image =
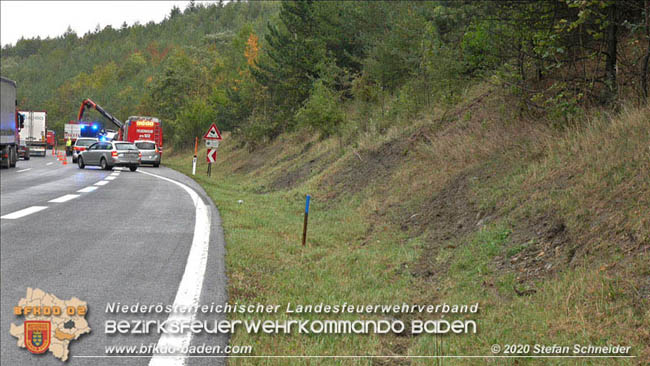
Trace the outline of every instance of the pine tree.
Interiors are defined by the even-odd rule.
[[[268,25],[268,33],[265,38],[267,45],[265,57],[251,70],[257,81],[268,89],[275,104],[282,107],[285,117],[290,117],[309,96],[313,82],[318,76],[318,65],[325,56],[322,42],[317,36],[314,1],[294,2],[284,1],[282,5],[279,16],[280,20],[280,26]]]

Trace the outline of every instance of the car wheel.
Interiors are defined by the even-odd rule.
[[[26,153],[24,157],[24,160],[30,160],[30,156],[29,153]]]
[[[153,167],[158,168],[160,164],[159,163],[155,163],[154,162]]]
[[[110,169],[109,168],[109,167],[105,159],[101,157],[100,164],[101,169],[106,170]]]
[[[129,168],[131,172],[135,172],[137,170],[138,166],[130,166]]]
[[[77,163],[78,159],[73,157],[72,160],[73,163]]]
[[[80,169],[84,169],[85,165],[82,158],[79,158],[77,162]]]

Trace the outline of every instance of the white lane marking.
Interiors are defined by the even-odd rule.
[[[28,171],[32,169],[33,168],[27,168],[25,169],[17,170],[16,172],[18,173]]]
[[[110,174],[112,176],[118,176],[121,174],[119,172],[115,172]]]
[[[197,306],[200,298],[207,263],[210,232],[211,214],[205,203],[195,191],[186,185],[171,179],[139,170],[138,172],[159,178],[177,185],[184,189],[190,196],[195,207],[195,223],[193,239],[182,279],[179,285],[173,305],[176,309],[180,306],[188,307]],[[189,346],[192,338],[192,332],[186,332],[180,335],[168,334],[161,335],[157,344],[159,348],[173,349],[180,350]],[[175,354],[155,354],[150,361],[149,366],[157,366],[166,365],[180,366],[185,365],[188,354],[179,352]],[[187,321],[191,323],[195,318],[195,312],[187,313],[171,313],[168,318],[170,323],[178,321]]]
[[[47,206],[32,206],[0,217],[2,219],[17,219],[43,210],[47,208]]]
[[[107,181],[103,180],[105,181],[100,181],[94,184],[94,185],[98,186],[102,186],[107,184],[111,182]]]
[[[105,180],[109,180],[108,181],[116,179],[116,176],[109,176],[105,178]]]
[[[93,191],[99,188],[94,186],[89,186],[87,187],[86,187],[77,191],[77,192],[82,193],[88,193]]]
[[[48,166],[53,164],[53,162],[50,162],[46,164]]]
[[[80,197],[80,195],[70,194],[66,194],[66,195],[53,199],[47,202],[56,203],[61,203],[66,202],[73,199]]]

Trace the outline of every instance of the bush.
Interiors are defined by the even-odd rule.
[[[486,70],[491,69],[499,64],[499,59],[494,55],[497,50],[494,39],[494,31],[490,29],[492,25],[486,21],[475,25],[468,31],[464,34],[461,45],[468,73],[472,74],[479,70]]]
[[[209,127],[211,123],[216,123],[216,113],[204,100],[196,99],[189,102],[179,113],[177,118],[173,123],[173,133],[174,131],[173,142],[174,146],[179,148],[191,146],[193,145],[195,137],[201,137]]]
[[[415,117],[418,111],[417,98],[418,100],[418,94],[415,89],[415,81],[406,84],[397,91],[395,99],[393,99],[389,112],[389,116],[392,120],[399,121],[409,121]]]
[[[269,139],[278,135],[282,129],[282,124],[258,111],[254,111],[243,124],[241,128],[235,130],[235,134],[242,136],[248,147],[249,151],[252,151]]]
[[[300,110],[296,114],[295,118],[299,125],[303,126],[307,126],[318,131],[325,137],[332,135],[337,131],[337,127],[344,121],[344,112],[339,108],[340,103],[339,96],[335,92],[330,89],[319,79],[315,82],[312,94]]]

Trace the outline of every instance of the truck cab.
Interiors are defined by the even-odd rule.
[[[142,116],[130,116],[125,122],[122,129],[123,133],[122,140],[133,142],[142,140],[153,141],[156,145],[159,154],[162,154],[163,148],[163,136],[162,121],[156,117]]]
[[[55,145],[56,147],[56,135],[55,131],[51,130],[47,130],[47,138],[46,136],[47,144],[47,148],[50,149],[52,149]]]

